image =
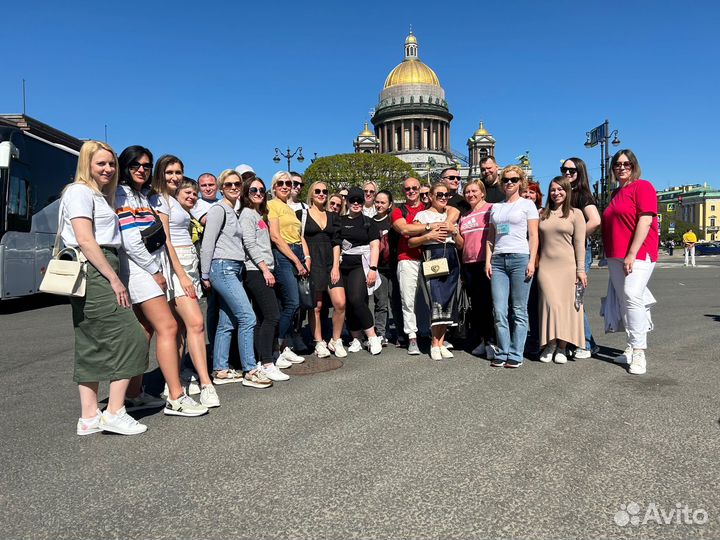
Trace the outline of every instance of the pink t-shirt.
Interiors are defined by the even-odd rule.
[[[658,247],[657,194],[651,183],[642,179],[638,179],[617,191],[603,214],[602,229],[603,240],[606,257],[611,258],[625,258],[632,241],[639,216],[643,214],[653,214],[652,223],[647,236],[636,256],[636,260],[645,260],[648,254],[652,262],[656,262],[658,258]]]
[[[485,246],[489,229],[490,212],[492,208],[493,204],[485,204],[483,207],[466,215],[460,219],[459,229],[464,241],[464,245],[462,254],[463,264],[481,262],[486,259]]]

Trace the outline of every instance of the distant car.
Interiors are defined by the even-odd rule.
[[[696,255],[720,255],[720,242],[711,242],[707,243],[700,243],[696,244],[696,250],[695,248]]]

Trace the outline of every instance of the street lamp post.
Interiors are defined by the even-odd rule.
[[[305,159],[302,153],[302,147],[298,147],[295,151],[291,153],[288,146],[286,153],[280,152],[279,148],[275,147],[275,155],[273,159],[274,163],[278,163],[281,161],[281,157],[287,159],[287,169],[289,173],[291,169],[291,161],[294,156],[298,153],[297,162],[302,163]]]
[[[600,211],[602,212],[607,207],[610,189],[609,180],[609,162],[610,160],[608,143],[612,137],[611,145],[618,146],[620,142],[617,129],[610,131],[609,121],[606,119],[604,123],[586,133],[586,137],[585,148],[592,148],[599,144],[601,149],[601,174],[600,187],[601,191],[600,196]]]

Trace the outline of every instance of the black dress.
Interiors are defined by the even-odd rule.
[[[314,219],[308,210],[305,226],[304,237],[308,246],[311,259],[310,282],[313,295],[324,292],[328,288],[343,287],[342,276],[336,284],[331,284],[330,275],[333,264],[333,247],[339,245],[339,216],[330,212],[326,212],[327,222],[324,230]]]

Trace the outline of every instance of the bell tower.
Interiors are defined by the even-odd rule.
[[[483,121],[480,120],[479,129],[474,132],[473,136],[468,139],[467,144],[469,152],[470,164],[470,174],[471,178],[481,178],[480,165],[480,160],[486,157],[494,157],[494,150],[496,141],[492,135],[485,129]]]

